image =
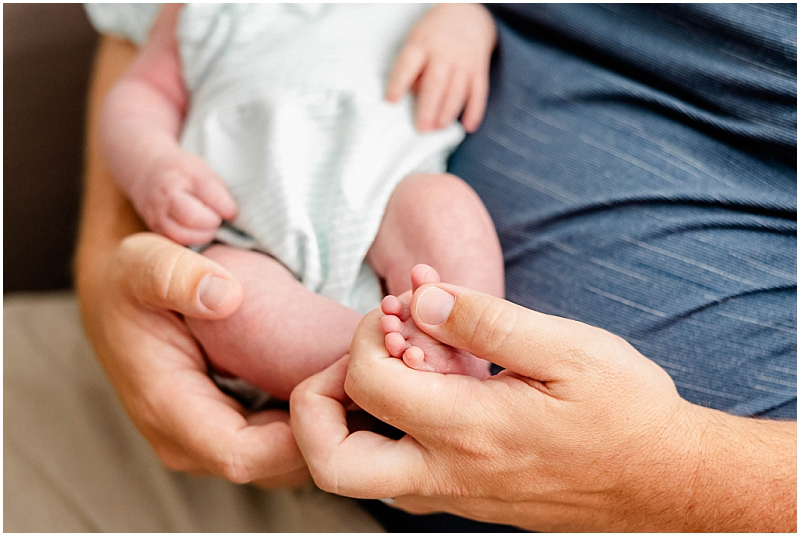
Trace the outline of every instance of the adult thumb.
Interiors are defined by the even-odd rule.
[[[466,351],[476,356],[500,365],[516,373],[542,381],[552,381],[568,377],[587,342],[587,338],[597,337],[592,327],[578,322],[537,312],[496,297],[455,285],[436,283],[421,286],[414,294],[410,306],[412,316],[417,326],[431,336],[444,343]]]
[[[213,319],[223,318],[233,313],[241,303],[243,295],[241,284],[226,270],[215,262],[162,236],[152,233],[138,233],[128,237],[121,243],[114,261],[117,275],[133,299],[145,305],[176,311],[190,317]]]

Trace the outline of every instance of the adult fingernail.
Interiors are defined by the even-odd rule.
[[[233,287],[232,283],[230,280],[216,276],[210,275],[204,278],[199,285],[198,292],[200,301],[210,310],[214,310],[223,305],[230,295]]]
[[[425,290],[416,302],[417,317],[426,324],[431,325],[438,325],[443,323],[447,320],[455,302],[454,296],[434,286]]]

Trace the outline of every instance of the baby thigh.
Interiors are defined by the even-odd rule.
[[[352,335],[361,317],[357,312],[312,292],[296,280],[288,270],[268,255],[217,244],[203,253],[222,265],[238,279],[244,288],[244,297],[240,308],[228,318],[217,320],[186,319],[189,328],[203,347],[211,364],[219,371],[241,378],[277,397],[288,399],[292,389],[305,378],[323,369],[349,352]]]
[[[400,182],[391,196],[378,232],[366,257],[376,273],[385,280],[388,292],[397,295],[411,289],[409,274],[415,264],[424,263],[434,267],[439,273],[443,281],[468,287],[496,296],[504,296],[503,258],[498,238],[492,220],[479,197],[465,182],[451,174],[412,174]]]

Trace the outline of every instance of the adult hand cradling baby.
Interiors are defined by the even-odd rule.
[[[726,530],[764,528],[765,518],[789,526],[794,514],[771,505],[762,510],[748,502],[753,494],[776,493],[776,481],[763,475],[782,473],[792,479],[792,452],[779,446],[791,437],[791,423],[759,422],[692,405],[681,398],[667,373],[617,336],[585,324],[532,311],[500,299],[460,287],[439,283],[418,288],[410,305],[416,325],[435,338],[506,367],[505,371],[485,381],[465,376],[415,371],[387,354],[377,311],[365,316],[355,336],[349,360],[344,359],[295,388],[291,401],[293,428],[316,483],[328,491],[363,498],[394,497],[393,505],[415,513],[440,511],[537,530]],[[364,430],[349,434],[344,418],[344,406],[351,402],[408,434],[395,441]],[[741,442],[743,427],[750,427],[762,451]],[[713,497],[730,484],[738,493],[722,503]],[[726,516],[727,508],[741,510],[736,516]]]
[[[296,485],[308,479],[308,472],[288,425],[288,412],[275,410],[251,413],[220,391],[206,373],[207,367],[201,350],[175,312],[198,318],[214,319],[228,316],[238,307],[242,297],[241,286],[227,271],[208,259],[153,233],[137,233],[126,238],[117,249],[92,306],[85,308],[85,328],[92,334],[96,352],[133,422],[147,439],[162,462],[170,468],[193,473],[219,475],[235,482],[251,482],[269,487]],[[99,316],[103,322],[91,320]]]

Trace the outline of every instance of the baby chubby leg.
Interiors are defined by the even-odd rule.
[[[307,377],[323,369],[348,352],[353,333],[361,317],[358,313],[310,291],[295,279],[285,267],[267,255],[216,244],[203,253],[230,271],[241,283],[244,289],[244,297],[241,307],[227,319],[209,321],[186,318],[189,328],[202,345],[211,363],[217,370],[239,377],[277,397],[287,399],[293,388]]]
[[[399,184],[391,198],[379,230],[367,257],[375,271],[385,280],[390,295],[384,300],[382,326],[386,334],[387,348],[392,355],[402,358],[412,368],[439,372],[467,374],[482,378],[488,376],[488,363],[433,340],[415,326],[408,311],[409,290],[416,290],[421,284],[438,281],[440,275],[447,282],[476,289],[500,297],[504,296],[503,260],[499,242],[491,218],[475,192],[459,178],[449,174],[421,174],[408,177]],[[430,265],[414,267],[420,263]]]
[[[479,197],[465,182],[451,174],[418,174],[407,177],[398,185],[391,197],[376,237],[366,257],[377,274],[385,280],[389,294],[399,295],[411,288],[409,274],[416,264],[423,263],[433,267],[445,281],[500,297],[504,297],[504,276],[502,252],[492,220]]]

